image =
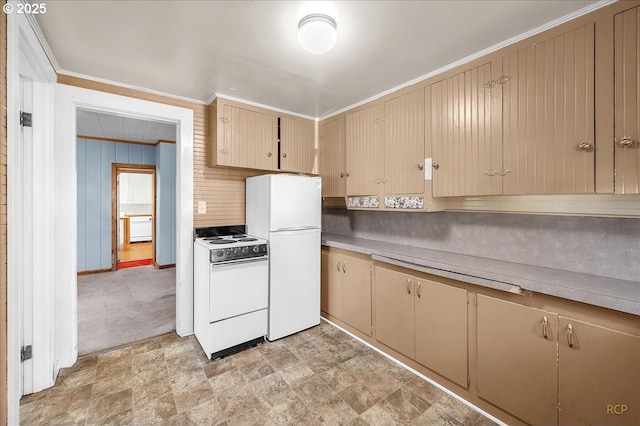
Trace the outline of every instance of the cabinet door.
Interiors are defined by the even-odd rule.
[[[382,138],[382,121],[383,105],[377,105],[346,115],[346,172],[347,176],[346,187],[347,195],[371,195],[380,193],[380,181],[383,177]]]
[[[478,295],[477,318],[477,343],[478,395],[488,401],[530,424],[539,425],[551,425],[558,424],[557,406],[557,383],[558,379],[557,358],[557,344],[558,316],[553,313],[481,295]],[[546,327],[542,326],[546,317]]]
[[[495,84],[493,73],[497,72],[497,66],[491,63],[487,63],[434,84],[425,88],[426,128],[426,137],[432,146],[434,167],[433,174],[433,192],[436,197],[448,196],[493,195],[502,193],[502,177],[495,171],[501,169],[502,159],[501,97],[501,85]]]
[[[385,130],[384,147],[384,190],[386,194],[424,193],[424,90],[420,89],[386,102],[384,106],[384,126]]]
[[[339,319],[342,319],[343,305],[342,274],[340,257],[323,252],[321,252],[321,310]]]
[[[275,149],[277,138],[277,117],[249,110],[226,104],[221,104],[221,114],[218,119],[217,160],[218,165],[256,169],[275,170],[277,163],[277,157]]]
[[[594,193],[594,106],[594,24],[590,24],[515,52],[503,58],[503,72],[505,80],[503,84],[504,168],[504,194],[555,194]]]
[[[628,334],[565,317],[560,317],[559,352],[559,393],[560,425],[640,425],[640,337]]]
[[[467,290],[419,278],[415,278],[416,282],[415,307],[415,359],[421,364],[467,389],[468,365],[468,353]]]
[[[280,170],[285,171],[308,173],[314,173],[315,153],[315,123],[310,120],[280,117]]]
[[[347,257],[344,257],[342,266],[343,274],[343,282],[342,293],[343,297],[342,314],[343,321],[369,336],[371,336],[372,315],[371,310],[372,303],[371,296],[371,278],[370,263]]]
[[[320,131],[320,143],[319,148],[320,154],[319,165],[319,169],[322,180],[322,195],[326,197],[345,197],[346,180],[345,171],[346,170],[345,157],[346,119],[341,118],[322,125]]]
[[[414,280],[412,276],[402,273],[382,268],[376,266],[375,273],[375,291],[376,309],[375,336],[376,340],[397,351],[409,357],[414,359]]]
[[[615,92],[615,157],[615,193],[635,194],[640,193],[640,51],[640,6],[614,16],[614,47],[615,57],[614,70]]]

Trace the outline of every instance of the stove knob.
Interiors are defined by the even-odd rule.
[[[254,253],[258,253],[260,249],[258,245],[252,247],[254,248],[252,249]]]
[[[216,253],[216,254],[218,257],[222,257],[224,255],[224,251],[222,250],[218,250]]]
[[[229,255],[232,253],[231,250],[232,249],[226,249],[226,254]]]
[[[247,254],[249,249],[247,248],[249,247],[242,247],[242,254]]]

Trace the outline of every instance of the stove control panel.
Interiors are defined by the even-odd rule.
[[[210,263],[219,263],[249,259],[267,257],[267,244],[255,244],[250,246],[219,248],[214,248],[210,250]]]

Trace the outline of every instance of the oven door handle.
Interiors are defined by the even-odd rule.
[[[244,259],[233,260],[224,262],[216,263],[211,263],[211,267],[213,268],[217,268],[227,266],[228,266],[251,263],[263,261],[268,261],[268,257],[265,256],[263,257]]]

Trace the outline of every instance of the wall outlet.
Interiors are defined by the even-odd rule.
[[[206,201],[198,201],[198,214],[206,214],[206,211],[207,205]]]

